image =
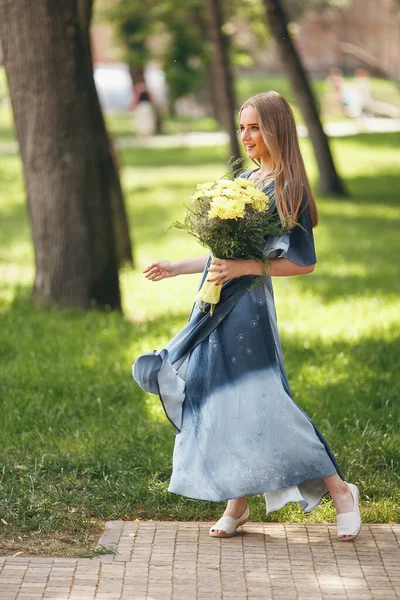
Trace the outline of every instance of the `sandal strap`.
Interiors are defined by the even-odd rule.
[[[212,526],[211,531],[220,530],[224,531],[227,534],[231,534],[235,532],[237,528],[237,522],[233,517],[227,516],[222,516],[215,525]]]
[[[359,489],[353,484],[345,482],[351,493],[354,503],[353,510],[346,513],[337,514],[337,533],[338,537],[345,536],[356,536],[360,530],[361,526],[361,519],[359,507]]]
[[[352,536],[357,534],[361,526],[361,520],[360,515],[358,511],[351,511],[353,512],[344,513],[337,515],[337,536]]]

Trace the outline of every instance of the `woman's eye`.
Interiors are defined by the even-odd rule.
[[[259,129],[258,126],[253,126],[252,129],[254,130],[258,130]]]

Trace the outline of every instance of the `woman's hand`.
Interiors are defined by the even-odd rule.
[[[257,276],[258,277],[267,274],[271,276],[294,276],[307,274],[312,272],[315,266],[314,264],[303,266],[283,258],[268,259],[266,267],[261,260],[251,259],[241,260],[231,260],[214,258],[208,271],[213,275],[207,278],[207,281],[214,281],[218,285],[234,278],[249,275]]]
[[[160,260],[153,263],[146,268],[143,272],[146,278],[152,281],[160,281],[165,278],[173,277],[179,274],[177,269],[175,263],[167,260]]]
[[[216,282],[216,285],[220,285],[225,282],[232,279],[246,275],[247,271],[246,267],[248,261],[244,260],[234,260],[214,258],[208,271],[212,276],[208,276],[207,281]]]

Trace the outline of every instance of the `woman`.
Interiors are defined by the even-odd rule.
[[[275,91],[251,97],[240,109],[240,132],[247,154],[259,167],[241,174],[254,181],[270,198],[283,224],[293,221],[300,223],[280,236],[266,238],[265,255],[269,262],[267,282],[251,287],[254,277],[263,274],[260,261],[215,259],[211,262],[208,256],[172,262],[161,260],[153,263],[143,271],[148,280],[155,281],[185,273],[203,272],[203,277],[222,285],[221,297],[212,318],[195,307],[186,326],[163,350],[140,356],[134,364],[133,375],[144,390],[159,394],[167,416],[177,429],[173,460],[173,470],[169,491],[194,498],[228,502],[224,515],[210,530],[211,537],[229,537],[250,518],[246,495],[264,493],[268,513],[296,500],[306,512],[312,510],[329,491],[337,511],[338,537],[344,541],[351,540],[358,534],[361,524],[358,502],[359,492],[355,485],[346,483],[325,439],[307,416],[292,400],[285,371],[276,320],[271,277],[301,275],[312,272],[316,261],[312,229],[318,222],[318,213],[301,157],[293,114],[287,101]]]
[[[134,130],[138,136],[144,138],[153,136],[156,133],[157,119],[155,108],[145,82],[140,82],[135,85],[136,100],[132,108],[134,109]]]

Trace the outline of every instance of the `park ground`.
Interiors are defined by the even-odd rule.
[[[167,421],[157,398],[141,392],[131,377],[131,364],[139,354],[161,347],[186,323],[198,282],[196,274],[155,284],[145,280],[140,271],[153,260],[203,254],[204,250],[180,231],[168,229],[170,223],[183,217],[184,206],[197,183],[219,177],[226,172],[227,148],[220,148],[127,149],[120,152],[121,173],[135,247],[136,269],[126,267],[121,274],[124,315],[95,311],[87,313],[68,309],[47,311],[30,307],[29,296],[34,274],[33,255],[19,157],[3,155],[0,165],[0,384],[1,411],[0,434],[0,553],[57,556],[92,556],[100,551],[93,548],[106,520],[210,521],[221,515],[221,505],[193,500],[167,493],[175,431]],[[275,280],[276,302],[285,360],[293,395],[326,436],[347,479],[361,486],[363,520],[368,523],[391,523],[400,521],[400,459],[399,406],[400,315],[399,239],[400,135],[392,133],[359,135],[330,141],[336,162],[350,195],[346,199],[318,196],[321,221],[315,232],[318,263],[313,275]],[[250,498],[252,520],[262,522],[321,523],[334,521],[334,508],[328,499],[307,517],[295,504],[267,517],[262,496]],[[318,175],[308,139],[301,141],[308,170],[315,187]]]
[[[133,521],[113,521],[107,523],[101,541],[114,552],[93,559],[18,557],[0,558],[0,593],[2,600],[273,600],[397,600],[400,596],[400,577],[398,569],[400,554],[400,524],[365,525],[354,543],[343,543],[336,539],[335,526],[324,524],[247,523],[237,536],[224,540],[209,538],[207,522]]]

